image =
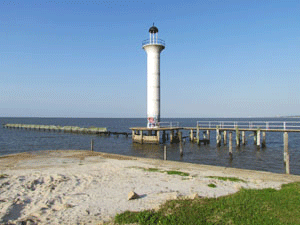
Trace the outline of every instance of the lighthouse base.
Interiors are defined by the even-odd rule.
[[[164,127],[164,128],[157,127],[153,128],[141,127],[136,127],[134,128],[130,128],[132,131],[132,141],[134,142],[143,144],[146,143],[158,144],[162,142],[163,143],[167,142],[169,139],[170,143],[175,143],[180,142],[180,139],[179,130],[184,129],[180,127],[173,127],[169,128]]]

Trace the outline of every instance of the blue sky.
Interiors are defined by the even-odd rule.
[[[161,117],[264,117],[282,115],[300,115],[300,109],[300,56],[300,2],[279,0],[250,1],[246,0],[162,1],[76,1],[20,0],[4,1],[0,0],[0,116],[37,117],[146,117],[146,54],[142,48],[142,41],[148,38],[148,30],[154,21],[159,30],[158,37],[166,41],[166,48],[161,54]]]

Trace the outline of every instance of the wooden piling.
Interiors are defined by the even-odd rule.
[[[180,132],[182,131],[178,132],[179,136],[179,140],[180,144],[179,142],[180,148],[180,155],[182,158],[183,154],[183,149],[182,136],[182,132]]]
[[[180,157],[184,156],[183,155],[183,146],[181,142],[180,144]]]
[[[221,144],[221,139],[219,127],[217,125],[216,132],[216,142],[218,148]]]
[[[254,131],[254,145],[258,144],[257,143],[257,133],[258,132]]]
[[[143,143],[143,131],[140,131],[140,141],[142,145]]]
[[[235,131],[236,135],[236,146],[239,147],[240,147],[240,133],[238,127],[236,127],[236,133]]]
[[[232,132],[229,132],[229,155],[231,158],[233,154],[232,147]]]
[[[207,139],[210,140],[210,130],[208,130],[206,131],[207,135]]]
[[[167,160],[167,148],[165,144],[164,147],[164,160]]]
[[[203,131],[202,134],[203,138],[203,142],[205,146],[206,145],[206,141],[204,140],[207,140],[206,131]]]
[[[262,148],[265,148],[266,146],[266,133],[264,130],[262,133],[263,138],[262,139]]]
[[[174,139],[174,130],[171,130],[170,133],[170,143],[173,143]]]
[[[180,131],[178,131],[178,134],[179,142],[182,143],[182,132]]]
[[[284,132],[283,136],[284,134],[284,161],[286,169],[286,174],[290,174],[290,161],[289,157],[288,144],[288,132]]]
[[[197,124],[197,131],[196,136],[197,140],[197,144],[200,145],[200,139],[199,134],[200,136],[199,131],[199,127]]]
[[[94,141],[95,140],[91,139],[91,151],[95,150],[94,149]]]
[[[260,129],[257,129],[257,133],[256,131],[257,137],[257,143],[256,141],[257,148],[260,148],[261,143],[261,139],[260,135],[261,137],[260,133],[261,133]]]
[[[223,132],[223,144],[226,145],[227,145],[227,132],[225,129]]]
[[[190,131],[190,141],[193,142],[194,140],[194,133],[192,132],[194,132],[192,128]]]
[[[242,131],[242,144],[245,145],[246,143],[245,135],[245,131]]]

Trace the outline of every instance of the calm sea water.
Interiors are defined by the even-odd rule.
[[[130,135],[127,139],[125,136],[103,136],[83,134],[75,134],[59,132],[12,129],[8,129],[0,126],[0,155],[24,152],[43,150],[74,149],[83,150],[90,149],[90,141],[94,138],[94,150],[96,151],[151,158],[163,159],[163,145],[132,143]],[[183,146],[184,156],[180,157],[178,144],[167,144],[167,154],[168,160],[171,160],[221,166],[283,173],[285,172],[283,160],[283,133],[267,133],[267,147],[259,150],[254,145],[252,133],[246,133],[248,144],[239,148],[233,148],[233,159],[230,159],[228,152],[228,146],[216,147],[215,136],[215,132],[211,132],[211,141],[210,145],[203,145],[199,146],[187,140]],[[0,124],[10,123],[33,124],[90,127],[88,126],[105,127],[110,131],[130,132],[129,127],[146,126],[146,119],[136,118],[35,118],[0,118]],[[195,127],[197,121],[277,121],[284,119],[272,118],[232,118],[228,119],[220,118],[191,118],[167,119],[161,121],[176,121],[180,123],[180,126],[189,127]],[[291,173],[300,175],[300,133],[289,133],[289,145]],[[283,121],[300,121],[300,119],[290,118]],[[183,136],[188,135],[187,131]]]

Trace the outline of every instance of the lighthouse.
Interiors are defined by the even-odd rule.
[[[142,48],[146,51],[147,55],[147,128],[152,128],[159,127],[160,117],[160,54],[165,47],[165,42],[158,38],[158,28],[154,26],[154,22],[153,25],[149,30],[149,39],[145,40],[142,44]]]

